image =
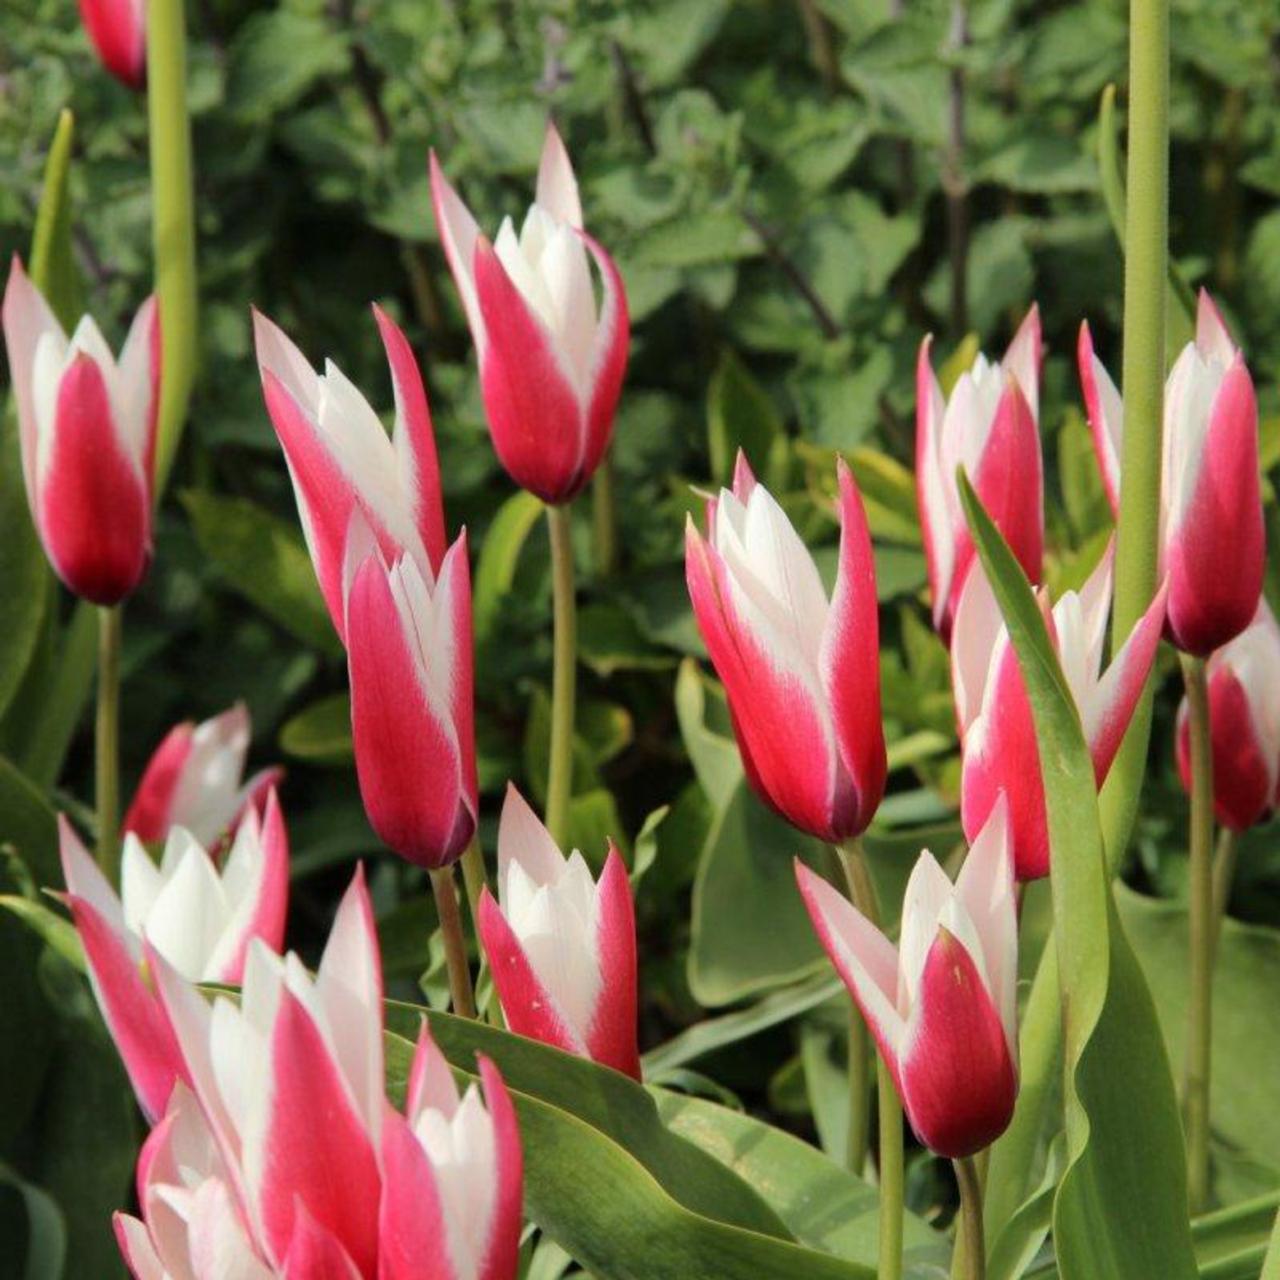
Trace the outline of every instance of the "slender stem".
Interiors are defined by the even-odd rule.
[[[183,0],[148,0],[147,72],[153,223],[154,268],[162,334],[162,372],[156,458],[156,494],[162,490],[180,438],[194,377],[197,354],[197,298],[196,247],[190,129],[186,88],[186,38]]]
[[[880,1216],[877,1272],[878,1280],[899,1280],[902,1274],[904,1153],[901,1103],[886,1063],[877,1056],[877,1077],[879,1140],[878,1159]],[[879,925],[879,907],[860,839],[855,837],[838,846],[851,901],[872,924]],[[858,1095],[854,1093],[853,1058],[850,1062],[851,1106],[858,1105]]]
[[[110,884],[117,885],[119,876],[119,709],[120,691],[121,607],[99,607],[98,675],[95,738],[95,772],[97,819],[97,854],[99,866]]]
[[[952,1275],[961,1280],[983,1280],[985,1273],[985,1249],[983,1227],[983,1200],[981,1182],[976,1164],[972,1156],[953,1160],[960,1196],[960,1206],[955,1245],[957,1265],[953,1266]]]
[[[1215,956],[1223,922],[1229,905],[1239,849],[1239,834],[1224,826],[1220,831],[1213,862],[1213,949]]]
[[[1185,655],[1181,658],[1187,696],[1192,778],[1189,853],[1189,934],[1190,972],[1184,1104],[1188,1169],[1188,1194],[1192,1213],[1203,1211],[1208,1201],[1209,1110],[1211,1061],[1213,952],[1216,932],[1212,849],[1213,843],[1213,776],[1207,684],[1203,659]]]
[[[592,509],[596,576],[603,578],[611,577],[617,566],[617,515],[612,452],[608,451],[592,479]]]
[[[461,859],[461,864],[466,895],[474,932],[479,939],[479,906],[481,894],[486,884],[486,871],[478,836],[472,839]]]
[[[455,889],[452,866],[430,871],[430,876],[444,943],[453,1011],[462,1017],[472,1018],[476,1017],[467,949]]]
[[[546,813],[548,831],[557,844],[563,844],[566,838],[573,769],[573,743],[575,719],[576,613],[570,505],[547,507],[553,576],[554,635],[553,679],[549,770]]]

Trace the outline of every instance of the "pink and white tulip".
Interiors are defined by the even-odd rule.
[[[70,339],[15,255],[3,301],[3,325],[17,410],[23,474],[33,521],[54,570],[71,591],[95,604],[114,605],[135,591],[149,566],[152,552],[152,490],[162,341],[155,298],[149,298],[137,312],[117,362],[92,317],[83,316]]]
[[[283,780],[283,769],[269,766],[242,782],[244,767],[251,739],[251,724],[247,708],[239,703],[227,711],[198,725],[190,721],[179,723],[168,732],[148,762],[125,817],[123,830],[148,844],[164,841],[173,827],[184,827],[204,846],[213,848],[251,808],[263,814],[269,792]]]
[[[162,1114],[176,1079],[186,1078],[179,1053],[162,1008],[146,975],[145,952],[149,947],[188,980],[239,984],[253,939],[277,950],[283,942],[288,890],[288,842],[280,807],[271,791],[261,823],[252,809],[239,827],[221,871],[193,835],[179,826],[170,831],[160,864],[156,865],[135,835],[126,836],[123,849],[121,891],[118,897],[63,816],[59,818],[60,849],[69,906],[83,945],[94,992],[144,1112],[152,1120]]]
[[[1280,806],[1280,628],[1264,598],[1251,625],[1208,658],[1207,669],[1215,812],[1218,823],[1240,834]],[[1187,705],[1185,697],[1178,711],[1176,748],[1179,771],[1184,787],[1191,792],[1190,742]]]
[[[1039,374],[1042,357],[1041,330],[1038,308],[1032,306],[1000,363],[992,363],[981,353],[945,399],[930,362],[931,338],[922,342],[917,363],[917,425],[916,448],[917,498],[925,548],[934,626],[949,641],[958,600],[975,560],[974,546],[962,511],[956,481],[957,467],[964,466],[981,501],[1031,580],[1038,583],[1042,568],[1044,523],[1042,463],[1038,423]]]
[[[824,840],[835,843],[864,831],[883,796],[886,762],[880,707],[877,599],[873,557],[864,509],[854,479],[842,461],[838,468],[841,537],[836,585],[829,601],[814,561],[779,504],[755,478],[740,454],[732,487],[707,503],[707,537],[703,539],[690,519],[686,531],[686,573],[695,616],[714,666],[725,687],[746,775],[758,794],[793,825]]]
[[[144,89],[146,82],[146,25],[145,0],[78,0],[82,21],[99,58],[106,69],[126,86],[134,90]]]
[[[567,502],[588,482],[607,450],[627,361],[629,323],[623,282],[610,255],[584,230],[576,179],[567,152],[555,128],[549,124],[540,164],[535,197],[518,236],[510,219],[504,220],[492,244],[481,232],[472,214],[445,178],[433,152],[430,161],[432,196],[437,226],[476,346],[482,393],[494,446],[500,461],[515,482],[552,505]],[[602,294],[597,305],[590,263],[601,276]]]
[[[954,886],[928,850],[922,852],[907,884],[898,949],[832,886],[797,859],[794,870],[818,937],[862,1013],[895,1082],[907,1116],[917,1136],[930,1150],[952,1159],[971,1155],[989,1145],[1009,1125],[1018,1089],[1016,1006],[1017,926],[1012,857],[1005,805],[999,804],[974,842]]]
[[[355,757],[362,798],[371,825],[382,840],[399,855],[430,870],[453,863],[463,853],[474,832],[479,811],[474,736],[471,592],[465,530],[444,555],[437,578],[407,553],[389,560],[357,511],[348,540],[343,587]]]
[[[513,786],[508,786],[498,836],[498,901],[485,888],[480,903],[479,930],[508,1026],[514,1031],[640,1078],[637,1044],[637,966],[634,904],[623,860],[612,841],[598,883],[577,849],[566,860],[544,826]]]
[[[979,566],[970,576],[956,613],[952,644],[952,667],[957,716],[963,746],[962,823],[971,841],[984,826],[1002,794],[1008,799],[1010,837],[1017,878],[1024,881],[1049,874],[1050,849],[1043,783],[1032,712],[1019,664],[985,575]],[[1079,592],[1067,591],[1054,606],[1047,620],[1064,674],[1079,712],[1099,788],[1104,782],[1141,695],[1154,660],[1165,616],[1165,590],[1161,590],[1104,672],[1102,666],[1111,601],[1111,555],[1110,551]]]
[[[408,1083],[405,1115],[387,1111],[383,1141],[384,1177],[380,1221],[381,1241],[379,1280],[421,1280],[424,1276],[446,1280],[516,1280],[522,1215],[522,1155],[514,1108],[498,1069],[482,1055],[478,1064],[484,1095],[472,1084],[460,1095],[452,1073],[424,1024],[416,1049]]]
[[[1165,384],[1159,546],[1160,576],[1168,581],[1167,633],[1177,649],[1204,657],[1243,631],[1253,619],[1261,592],[1266,552],[1260,482],[1257,404],[1250,374],[1216,307],[1205,290],[1200,293],[1195,339],[1183,348]],[[1094,351],[1088,325],[1082,324],[1078,347],[1079,368],[1098,462],[1113,509],[1118,509],[1123,432],[1122,396]]]
[[[380,308],[373,307],[390,367],[395,401],[395,427],[390,438],[364,396],[330,360],[319,375],[283,331],[260,313],[254,312],[255,345],[267,408],[286,456],[304,533],[319,583],[338,634],[345,638],[342,563],[352,514],[359,512],[388,560],[408,555],[428,581],[439,571],[447,548],[437,453],[427,398],[420,372],[405,335]]]

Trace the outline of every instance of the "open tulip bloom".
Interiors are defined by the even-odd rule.
[[[1208,292],[1200,291],[1195,339],[1182,350],[1165,385],[1159,541],[1160,574],[1169,584],[1167,630],[1174,645],[1184,652],[1203,657],[1241,632],[1252,621],[1261,592],[1266,550],[1260,485],[1257,404],[1250,374]],[[1119,391],[1094,351],[1087,322],[1081,326],[1078,348],[1079,368],[1098,462],[1113,509],[1119,510],[1124,406]]]
[[[482,394],[494,446],[501,463],[516,483],[552,505],[570,501],[592,476],[607,450],[627,361],[629,325],[623,282],[609,254],[584,230],[577,184],[564,144],[552,125],[548,127],[538,173],[536,195],[518,236],[510,219],[505,219],[492,243],[481,233],[473,216],[443,174],[433,152],[430,160],[432,196],[437,226],[476,347]],[[597,307],[590,262],[601,274],[602,294]]]
[[[160,326],[155,298],[149,298],[137,312],[117,362],[92,317],[83,316],[70,339],[15,255],[4,296],[3,325],[17,410],[23,474],[33,521],[52,566],[72,592],[98,605],[115,605],[133,592],[146,572],[152,554],[152,490],[161,358]]]
[[[478,927],[507,1023],[513,1031],[590,1058],[637,1078],[640,1074],[637,1046],[637,982],[634,908],[625,866],[612,841],[598,883],[577,849],[566,860],[548,832],[514,787],[508,787],[498,835],[498,902],[485,887],[481,899]]]
[[[955,478],[958,466],[964,466],[982,503],[1033,583],[1040,581],[1044,534],[1042,460],[1038,424],[1039,373],[1042,356],[1039,312],[1033,305],[1000,363],[993,363],[980,353],[945,398],[930,362],[931,338],[924,339],[918,356],[916,462],[917,498],[926,556],[934,626],[945,640],[951,636],[955,610],[976,556],[962,509]]]
[[[262,813],[269,793],[283,779],[283,769],[269,766],[241,782],[251,737],[251,723],[247,708],[239,703],[227,711],[198,725],[188,720],[172,727],[147,764],[124,820],[123,829],[147,844],[163,841],[173,827],[183,827],[202,844],[212,848],[252,807]]]
[[[515,1280],[521,1217],[521,1159],[514,1110],[496,1068],[481,1058],[484,1102],[474,1086],[460,1097],[447,1065],[423,1032],[408,1080],[406,1116],[393,1111],[385,1100],[380,958],[364,876],[358,872],[338,912],[316,976],[309,975],[295,955],[279,957],[258,941],[250,949],[239,1003],[218,996],[212,1005],[157,954],[150,955],[157,985],[185,1071],[166,1115],[138,1165],[142,1221],[118,1216],[117,1231],[125,1257],[139,1279],[226,1276],[391,1280],[430,1277],[452,1280]],[[244,1273],[221,1270],[233,1260],[244,1263]]]
[[[794,826],[834,844],[864,831],[884,795],[886,759],[880,708],[877,598],[873,556],[863,505],[851,473],[841,460],[838,471],[841,535],[836,584],[829,601],[814,560],[778,503],[756,479],[740,454],[731,488],[707,503],[707,536],[702,538],[690,518],[686,530],[686,577],[698,626],[726,693],[746,774],[757,793]]]
[[[1239,834],[1263,819],[1280,804],[1280,627],[1266,602],[1262,600],[1253,621],[1244,631],[1208,657],[1207,676],[1212,755],[1214,806],[1218,823]],[[1177,717],[1177,761],[1184,788],[1191,790],[1190,734],[1187,702],[1184,697]]]
[[[894,1080],[906,1114],[918,1138],[932,1151],[954,1160],[981,1151],[1005,1130],[1012,1115],[1018,1087],[1016,1007],[1017,927],[1012,858],[1005,806],[1000,802],[973,843],[954,886],[928,850],[922,852],[906,887],[898,949],[828,882],[797,860],[795,868],[800,890],[820,941],[861,1011]]]
[[[968,839],[983,830],[1002,793],[1008,800],[1010,838],[1017,878],[1024,881],[1049,875],[1050,851],[1044,791],[1032,712],[1019,663],[985,574],[978,568],[971,574],[956,614],[952,645],[952,663],[957,715],[963,744],[962,821]],[[1143,690],[1158,648],[1165,612],[1165,591],[1163,586],[1104,672],[1102,666],[1111,602],[1111,550],[1079,591],[1066,591],[1047,617],[1051,638],[1080,716],[1099,788],[1105,780]]]
[[[146,25],[145,0],[80,0],[79,8],[84,26],[101,61],[107,70],[129,88],[140,91],[146,85]]]
[[[371,825],[384,842],[403,857],[431,870],[445,867],[461,856],[476,828],[478,804],[474,735],[471,593],[465,530],[447,551],[435,578],[407,553],[389,561],[358,511],[353,517],[347,545],[343,589],[355,757],[362,798]]]
[[[437,454],[425,387],[404,333],[375,305],[374,313],[390,365],[396,406],[395,427],[390,438],[367,400],[330,360],[319,375],[283,332],[259,312],[254,314],[255,344],[266,404],[288,464],[304,533],[322,592],[339,637],[346,637],[342,577],[346,537],[354,513],[358,511],[389,561],[405,554],[416,564],[420,575],[429,581],[439,571],[447,548]]]
[[[288,889],[288,842],[281,811],[272,791],[262,819],[251,809],[239,827],[221,870],[192,834],[179,826],[171,829],[158,867],[134,834],[126,836],[123,852],[121,893],[117,896],[64,817],[59,819],[60,849],[69,905],[85,952],[93,989],[144,1112],[153,1120],[163,1113],[174,1083],[185,1074],[166,1018],[147,976],[144,953],[149,947],[188,981],[240,983],[252,939],[277,950],[283,943]]]

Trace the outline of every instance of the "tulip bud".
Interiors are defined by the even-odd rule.
[[[141,90],[147,85],[145,0],[78,0],[82,21],[100,60],[107,70],[130,89]]]
[[[952,645],[953,682],[963,750],[962,819],[967,837],[974,840],[1002,796],[1008,801],[1009,830],[1017,878],[1024,881],[1049,875],[1050,851],[1043,782],[1032,711],[1017,658],[986,576],[979,565],[970,575],[956,613]],[[1105,780],[1152,667],[1164,620],[1165,594],[1163,587],[1106,669],[1101,670],[1111,603],[1111,554],[1110,550],[1080,592],[1066,591],[1047,618],[1049,632],[1080,715],[1099,788]]]
[[[514,1108],[498,1069],[483,1055],[478,1059],[484,1098],[473,1084],[460,1097],[452,1072],[423,1024],[408,1081],[405,1117],[388,1111],[383,1146],[384,1181],[380,1223],[381,1241],[379,1280],[419,1280],[423,1276],[475,1277],[479,1280],[515,1280],[518,1271],[522,1196],[522,1156]]]
[[[251,737],[250,715],[242,703],[198,725],[188,720],[172,727],[150,758],[124,820],[123,829],[147,845],[164,841],[173,827],[183,827],[204,846],[214,848],[252,808],[262,815],[269,792],[283,780],[283,769],[269,766],[242,783],[244,765]]]
[[[536,196],[518,237],[508,218],[492,243],[481,234],[475,219],[443,175],[433,152],[431,159],[431,186],[437,226],[476,346],[482,393],[495,450],[512,480],[550,504],[567,503],[589,481],[608,447],[627,359],[629,324],[623,283],[611,256],[584,231],[576,180],[566,150],[554,127],[549,125],[539,168]],[[600,274],[603,293],[597,309],[589,258]]]
[[[886,763],[880,708],[877,599],[872,551],[861,499],[852,475],[841,461],[838,468],[841,539],[835,592],[829,602],[814,561],[776,500],[756,480],[740,455],[732,487],[708,503],[706,540],[689,521],[686,532],[686,573],[695,616],[712,661],[726,691],[746,775],[759,796],[795,826],[828,842],[839,842],[866,829],[883,795]]]
[[[481,899],[479,929],[508,1026],[512,1031],[594,1060],[639,1079],[635,919],[631,891],[622,859],[612,842],[598,883],[578,850],[566,859],[524,799],[509,785],[498,834],[498,903],[485,888]]]
[[[446,548],[444,516],[436,448],[427,399],[420,372],[404,334],[377,306],[373,307],[391,371],[396,406],[395,427],[390,439],[368,401],[331,361],[319,376],[283,331],[259,313],[254,313],[255,342],[265,401],[288,463],[303,530],[322,592],[339,636],[344,638],[343,560],[348,530],[354,513],[359,512],[388,560],[407,554],[426,579],[439,572]]]
[[[918,504],[923,534],[935,629],[949,642],[958,601],[974,561],[974,547],[962,510],[955,478],[958,466],[964,465],[984,505],[1032,582],[1040,581],[1043,551],[1043,476],[1038,424],[1038,400],[1041,336],[1038,308],[1031,307],[1001,363],[992,363],[979,353],[971,369],[963,372],[946,400],[930,363],[931,338],[924,339],[918,356],[916,464]]]
[[[445,554],[436,579],[407,553],[389,562],[357,510],[347,539],[344,595],[353,738],[360,789],[368,819],[380,838],[401,856],[431,870],[453,863],[463,853],[475,830],[478,807],[473,718],[471,591],[465,530]]]
[[[155,298],[148,299],[138,311],[117,363],[91,316],[83,316],[70,340],[15,256],[3,302],[3,324],[17,409],[24,480],[34,524],[52,566],[71,591],[95,604],[114,605],[132,593],[144,575],[151,559],[151,505],[160,372],[160,330]]]
[[[794,870],[818,937],[862,1013],[897,1087],[906,1114],[920,1142],[938,1154],[955,1160],[983,1149],[1004,1131],[1012,1115],[1018,1087],[1016,1009],[1017,927],[1012,858],[1004,802],[999,802],[974,842],[954,886],[929,852],[923,851],[908,881],[903,904],[900,948],[895,946],[830,884],[797,860]]]
[[[1215,812],[1218,823],[1240,834],[1266,817],[1280,802],[1280,628],[1264,598],[1251,625],[1208,658],[1207,669]],[[1185,790],[1191,791],[1190,741],[1187,703],[1185,697],[1178,711],[1176,748],[1179,771]]]
[[[255,938],[278,950],[283,941],[288,887],[288,845],[284,823],[274,792],[270,792],[262,822],[251,809],[238,829],[221,872],[194,835],[178,826],[171,830],[158,868],[132,833],[124,841],[120,896],[114,892],[64,817],[59,818],[60,849],[69,905],[83,945],[94,993],[144,1111],[151,1120],[162,1114],[175,1080],[187,1077],[166,1017],[143,973],[144,944],[153,949],[187,980],[239,984],[249,944]]]
[[[1203,657],[1238,635],[1253,619],[1261,592],[1266,553],[1260,481],[1257,408],[1252,379],[1207,291],[1200,291],[1196,338],[1184,347],[1165,383],[1159,561],[1159,575],[1168,581],[1167,634],[1175,647]],[[1079,368],[1099,466],[1114,510],[1118,510],[1123,431],[1123,403],[1118,389],[1094,353],[1088,325],[1083,324],[1078,345]]]

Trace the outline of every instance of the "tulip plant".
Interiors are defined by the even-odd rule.
[[[15,1275],[183,1280],[1020,1280],[1280,1279],[1280,1133],[1221,1078],[1280,1080],[1277,998],[1252,1008],[1230,989],[1255,967],[1280,980],[1280,934],[1229,920],[1280,808],[1280,578],[1268,561],[1277,401],[1221,270],[1196,295],[1169,256],[1170,4],[1129,0],[1128,168],[1121,164],[1108,89],[1097,131],[1101,194],[1125,258],[1120,331],[1007,289],[990,239],[969,243],[968,96],[994,65],[968,52],[990,14],[956,0],[945,28],[945,81],[912,79],[928,14],[802,2],[796,24],[827,97],[780,146],[789,177],[754,191],[736,157],[793,89],[760,67],[751,119],[724,126],[708,91],[652,119],[648,97],[691,38],[689,8],[666,6],[639,76],[629,12],[591,58],[546,14],[539,86],[496,72],[525,15],[451,28],[477,83],[502,80],[502,115],[469,133],[470,91],[427,95],[430,137],[416,136],[417,93],[453,54],[431,15],[289,5],[256,14],[214,59],[189,60],[179,0],[79,0],[83,33],[149,160],[153,288],[124,297],[135,242],[99,263],[74,208],[113,146],[64,113],[46,163],[30,253],[12,256],[2,311],[12,411],[0,492],[0,564],[11,577],[0,637],[0,969],[12,994],[0,1012],[0,1080],[12,1069],[14,1122],[0,1114],[0,1217]],[[325,244],[346,266],[337,299],[271,242],[260,279],[289,278],[262,306],[218,300],[219,256],[196,248],[224,217],[192,176],[237,167],[205,99],[291,108],[308,88],[316,97],[273,140],[308,157],[376,140],[380,183],[411,153],[415,183],[370,221],[395,246],[414,313],[359,245]],[[849,92],[892,117],[947,103],[942,178],[950,272],[857,263],[898,308],[881,327],[893,354],[843,380],[865,337],[831,300],[850,284],[829,252],[793,254],[767,218],[850,169],[864,138],[830,175],[814,174],[813,136],[882,128],[840,115]],[[759,376],[732,357],[713,374],[707,457],[677,479],[677,403],[639,385],[654,364],[696,365],[709,309],[752,255],[791,290],[783,309],[745,306],[732,323],[770,336]],[[847,433],[788,431],[767,365],[795,347],[794,306],[808,310],[824,342],[809,401],[865,418]],[[596,134],[554,116],[557,85],[618,75],[608,131],[632,130],[650,168],[582,168]],[[895,124],[865,167],[896,174],[896,208],[932,217],[907,135]],[[202,417],[227,380],[236,386],[253,464],[211,450]],[[850,185],[837,217],[877,225],[900,217]],[[689,260],[690,351],[666,331]],[[214,572],[239,598],[226,617],[197,606]],[[268,762],[250,771],[255,735],[289,708]],[[533,200],[519,225],[498,212],[536,166]],[[197,359],[234,330],[235,359],[215,377]],[[162,617],[192,652],[161,674]],[[359,130],[338,129],[325,98],[362,104]],[[414,50],[403,85],[379,70],[392,47]],[[72,1169],[101,1177],[109,1198],[75,1193]],[[580,570],[590,492],[595,572]],[[679,204],[715,168],[717,199]],[[96,672],[95,733],[76,737]],[[999,361],[981,354],[978,332],[1008,342]],[[948,338],[927,333],[927,310],[952,318]],[[284,199],[284,164],[257,199]],[[1101,357],[1123,350],[1119,386]],[[138,781],[121,815],[121,773]]]

